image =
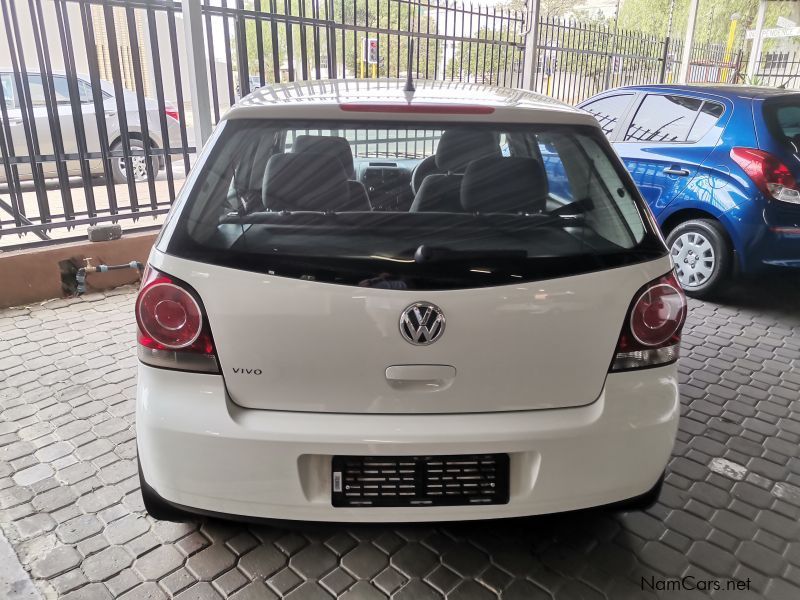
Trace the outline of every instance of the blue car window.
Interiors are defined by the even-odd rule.
[[[648,94],[639,107],[626,133],[624,141],[653,142],[685,142],[698,114],[702,104],[702,100],[683,96],[671,95]]]
[[[687,141],[694,142],[699,140],[714,127],[717,122],[724,112],[724,106],[715,102],[705,101],[689,133]]]
[[[771,104],[765,105],[765,114],[770,125],[771,132],[779,139],[792,139],[796,136],[800,135],[800,104],[790,104],[782,101],[780,104],[774,105]]]
[[[633,94],[619,94],[617,95],[609,96],[590,102],[582,107],[596,118],[606,136],[611,134],[631,101]]]

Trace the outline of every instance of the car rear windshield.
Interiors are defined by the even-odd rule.
[[[661,255],[666,251],[644,215],[644,207],[600,131],[590,127],[363,122],[232,120],[219,125],[211,150],[202,165],[168,242],[168,253],[223,266],[313,281],[389,289],[451,289],[500,285],[569,275],[641,262]]]
[[[794,95],[769,99],[764,102],[763,113],[768,128],[773,137],[780,142],[789,142],[800,143],[800,94],[792,94]]]

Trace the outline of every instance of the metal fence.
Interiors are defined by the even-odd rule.
[[[800,89],[800,53],[796,51],[780,51],[778,52],[764,52],[757,64],[753,79],[750,83],[792,89]]]
[[[67,239],[94,222],[122,221],[129,227],[157,226],[174,199],[195,157],[195,137],[187,72],[187,53],[198,56],[184,30],[181,2],[176,0],[0,0],[0,109],[0,249]],[[410,64],[413,77],[520,87],[530,66],[525,57],[527,35],[535,35],[537,59],[530,86],[538,91],[573,104],[609,87],[627,84],[672,81],[676,78],[682,42],[649,36],[605,25],[545,18],[529,23],[528,14],[505,8],[458,4],[442,0],[201,0],[203,59],[209,79],[211,122],[217,122],[231,104],[254,88],[274,83],[308,79],[405,77]],[[691,81],[731,81],[737,77],[741,55],[710,46],[693,49]]]
[[[671,83],[677,80],[683,49],[683,40],[658,37],[617,28],[613,25],[580,22],[555,18],[539,21],[537,50],[538,68],[534,83],[534,90],[569,103],[578,103],[599,92],[618,86],[654,83]],[[721,44],[694,44],[688,75],[688,82],[733,82],[739,79],[741,60],[741,49],[726,50]]]
[[[82,0],[23,1],[0,0],[6,64],[0,64],[0,152],[3,164],[0,181],[0,237],[30,233],[46,241],[50,231],[106,221],[156,216],[165,213],[176,196],[175,171],[187,172],[194,149],[189,142],[183,103],[176,14],[180,9],[170,0],[159,2],[147,0],[93,2]],[[166,101],[162,62],[169,67],[176,105]],[[152,76],[145,80],[143,49],[148,48]],[[97,177],[105,181],[95,186]]]

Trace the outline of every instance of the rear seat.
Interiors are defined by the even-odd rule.
[[[337,159],[346,173],[348,180],[348,187],[351,201],[348,207],[339,210],[371,210],[371,206],[366,188],[361,182],[356,180],[354,161],[351,146],[345,138],[337,136],[324,136],[298,135],[293,142],[292,153],[313,153],[322,154]]]
[[[331,160],[328,155],[308,152],[299,153],[275,154],[269,159],[264,174],[262,188],[262,202],[265,209],[273,212],[286,211],[313,211],[324,212],[350,210],[351,200],[347,176],[339,161]]]

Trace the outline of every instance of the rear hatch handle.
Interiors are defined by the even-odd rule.
[[[412,364],[408,365],[395,365],[387,367],[385,373],[387,382],[392,388],[400,390],[432,392],[447,389],[452,385],[456,375],[455,367],[448,365],[422,364]]]

